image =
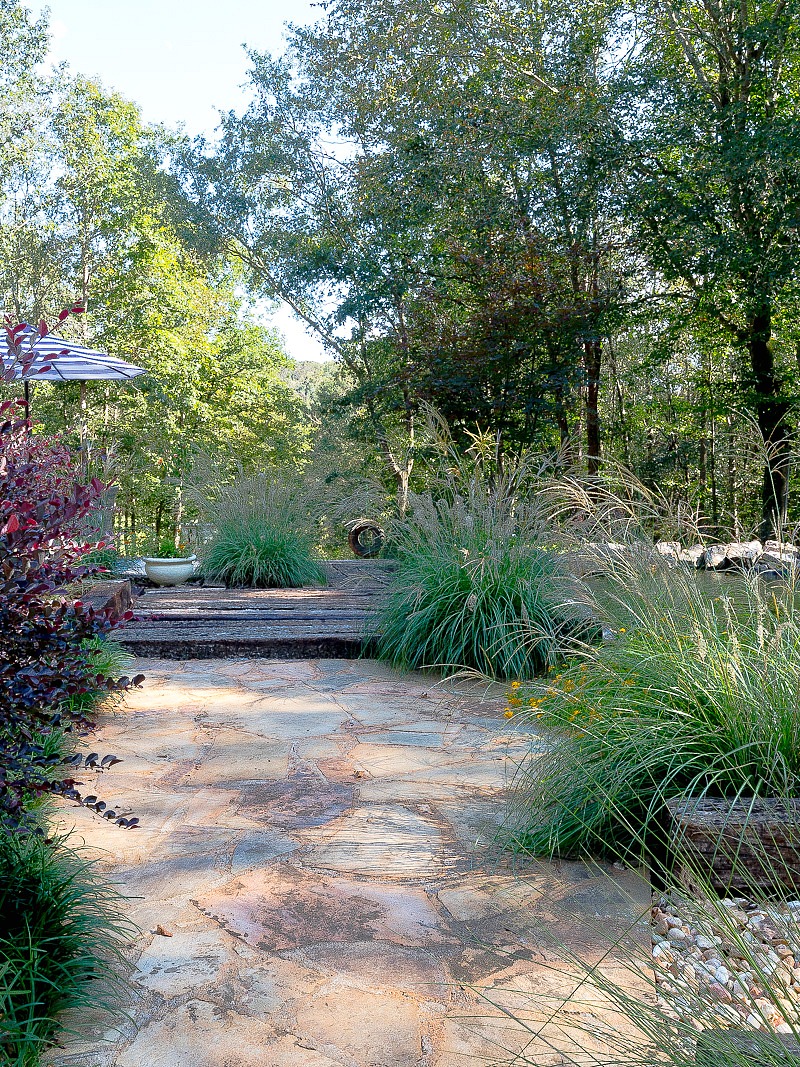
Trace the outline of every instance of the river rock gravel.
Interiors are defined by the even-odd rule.
[[[800,1024],[800,900],[766,905],[738,897],[706,902],[674,896],[655,897],[652,913],[652,953],[660,1005],[703,1029],[713,1023],[795,1034]]]

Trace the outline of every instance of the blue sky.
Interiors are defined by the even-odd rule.
[[[321,11],[307,0],[55,0],[28,0],[28,5],[34,13],[50,8],[51,57],[54,62],[66,61],[75,72],[98,78],[108,87],[139,104],[145,121],[183,127],[191,134],[213,134],[219,110],[241,109],[247,100],[242,85],[246,80],[248,60],[242,44],[260,51],[282,51],[285,22],[300,24],[313,21]],[[322,349],[288,310],[280,310],[271,320],[285,336],[289,353],[297,359],[324,359]]]

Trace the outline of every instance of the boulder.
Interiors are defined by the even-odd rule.
[[[771,552],[764,552],[759,559],[757,567],[758,573],[765,577],[766,572],[774,572],[777,577],[786,579],[795,576],[800,568],[800,557],[788,556],[784,553],[778,554]]]
[[[780,559],[797,560],[800,556],[800,548],[788,543],[771,540],[767,540],[764,544],[763,551]]]
[[[705,550],[704,563],[706,569],[719,570],[735,567],[744,569],[752,567],[760,558],[763,550],[761,542],[755,540],[748,542],[735,542],[710,546]]]
[[[682,562],[688,563],[695,567],[701,568],[704,564],[705,550],[705,546],[701,544],[696,544],[680,551],[679,557]]]
[[[749,568],[758,561],[761,556],[764,548],[759,540],[753,540],[748,542],[737,542],[731,543],[726,546],[726,554],[729,561],[730,565],[745,568]]]
[[[670,563],[677,563],[681,557],[681,547],[679,542],[657,542],[655,545],[656,552]]]
[[[725,569],[731,565],[728,558],[726,545],[716,544],[705,549],[703,557],[703,565],[705,569],[716,570],[720,570]]]

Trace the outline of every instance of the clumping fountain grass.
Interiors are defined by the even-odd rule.
[[[548,534],[539,506],[521,496],[518,478],[496,478],[490,486],[478,474],[443,485],[441,492],[413,495],[407,516],[394,527],[394,545],[399,567],[377,622],[379,655],[402,668],[438,667],[471,670],[500,679],[531,676],[555,660],[566,644],[587,633],[586,615],[575,602],[557,555],[542,546]]]
[[[731,579],[710,592],[687,567],[668,568],[648,547],[631,545],[616,558],[604,560],[605,576],[592,595],[595,610],[603,619],[612,637],[599,647],[587,650],[552,675],[549,684],[514,688],[507,713],[546,729],[547,750],[524,764],[517,778],[514,840],[523,850],[546,856],[641,849],[649,825],[658,826],[664,817],[664,800],[674,796],[797,796],[800,783],[800,618],[791,589],[773,593],[755,578]]]
[[[119,897],[112,888],[98,881],[91,868],[60,840],[47,840],[43,835],[0,832],[0,1063],[9,1067],[37,1067],[44,1053],[59,1036],[62,1013],[112,1007],[115,989],[114,973],[121,940],[127,934],[126,925],[119,917]]]
[[[202,570],[204,575],[233,587],[278,588],[295,588],[310,584],[324,583],[324,572],[313,554],[318,537],[318,521],[313,508],[300,490],[287,484],[270,480],[265,476],[253,476],[216,490],[214,502],[205,504],[206,512],[215,529],[213,538],[203,551]]]

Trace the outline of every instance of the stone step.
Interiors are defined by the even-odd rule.
[[[386,583],[371,582],[369,587],[351,588],[347,583],[330,587],[286,590],[225,589],[189,585],[145,590],[136,601],[133,619],[118,630],[116,636],[125,648],[138,656],[174,659],[255,657],[279,659],[356,658],[371,650],[372,619],[386,591]]]
[[[129,624],[117,633],[122,646],[140,658],[178,659],[255,658],[293,660],[338,658],[353,659],[372,653],[372,642],[363,635],[363,628],[353,627],[347,631],[338,626],[322,634],[320,625],[299,626],[203,625],[162,627],[158,628],[139,624]]]

